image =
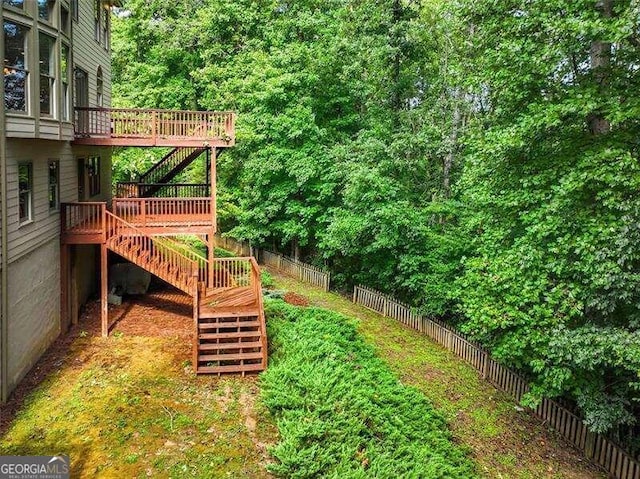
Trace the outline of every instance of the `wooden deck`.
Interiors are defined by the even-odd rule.
[[[86,107],[76,107],[75,112],[75,144],[106,146],[137,146],[142,147],[161,146],[184,147],[210,147],[225,148],[235,146],[235,113],[231,112],[182,111],[174,110],[100,108]]]
[[[141,230],[148,235],[162,235],[173,236],[183,234],[193,234],[197,235],[214,234],[215,230],[215,212],[212,198],[133,198],[121,199],[113,199],[111,211],[131,225]],[[109,233],[106,229],[106,211],[110,210],[105,202],[81,202],[61,204],[62,242],[68,244],[99,244],[106,243]]]

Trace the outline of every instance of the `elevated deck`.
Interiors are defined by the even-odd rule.
[[[156,146],[179,147],[207,147],[225,148],[235,146],[235,113],[231,112],[182,111],[174,110],[102,108],[86,107],[76,107],[75,112],[75,137],[74,144],[104,146],[134,146],[147,147]]]
[[[91,202],[65,203],[61,205],[61,239],[64,244],[100,244],[106,242],[110,232],[107,231],[106,212],[110,211],[131,225],[151,236],[158,235],[171,236],[185,234],[215,234],[215,210],[212,198],[114,198],[110,209],[106,202]]]

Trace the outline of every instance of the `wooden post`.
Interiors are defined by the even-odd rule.
[[[146,226],[146,224],[147,206],[146,208],[147,203],[145,199],[141,199],[140,203],[140,207],[141,211],[140,211],[142,226]],[[131,220],[130,220],[128,221],[133,221]]]
[[[489,364],[490,360],[489,355],[485,350],[483,353],[483,359],[484,363],[483,364],[482,377],[485,381],[487,379],[489,372]]]
[[[199,303],[199,288],[196,286],[193,298],[193,309],[194,331],[192,346],[192,354],[193,368],[195,374],[198,370],[198,345],[199,341],[198,334]]]
[[[210,179],[211,201],[212,228],[212,234],[216,232],[217,228],[216,211],[216,203],[217,199],[216,192],[216,170],[217,152],[215,148],[211,149],[210,170]]]
[[[153,144],[156,145],[157,143],[157,113],[154,109],[152,112],[152,136]]]
[[[357,297],[357,286],[354,286],[353,295],[353,303],[356,303]]]
[[[108,272],[107,251],[107,247],[104,243],[100,245],[101,251],[101,324],[102,336],[107,337],[109,332],[108,315]]]
[[[214,273],[215,251],[215,242],[213,233],[208,235],[207,234],[208,254],[208,272],[207,270],[208,286],[213,288],[214,280]]]

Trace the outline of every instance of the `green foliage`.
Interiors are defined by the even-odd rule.
[[[273,288],[275,284],[274,280],[271,274],[267,270],[263,269],[261,269],[260,274],[261,280],[261,284],[263,288]]]
[[[628,0],[495,2],[473,0],[412,2],[401,0],[325,1],[127,0],[122,7],[130,13],[114,19],[114,94],[116,105],[238,111],[237,145],[218,160],[219,228],[253,244],[296,254],[332,269],[332,284],[345,290],[355,283],[368,284],[419,307],[424,313],[449,318],[493,351],[496,357],[528,374],[534,386],[527,399],[532,405],[543,396],[564,396],[576,402],[596,431],[634,422],[639,413],[638,373],[635,343],[640,325],[640,222],[639,111],[640,40],[637,5]],[[125,178],[149,160],[124,154],[116,162],[115,178]],[[596,340],[601,335],[631,342],[619,353],[615,341]]]
[[[454,444],[444,420],[421,394],[412,388],[403,386],[374,352],[358,335],[354,326],[338,314],[326,310],[293,308],[280,301],[269,301],[267,311],[269,332],[273,342],[269,369],[261,375],[264,402],[277,420],[281,440],[271,451],[277,462],[269,468],[279,477],[391,478],[396,477],[441,478],[475,477],[474,468],[459,446]]]

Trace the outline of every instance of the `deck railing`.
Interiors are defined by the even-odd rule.
[[[235,257],[233,258],[215,258],[213,265],[213,271],[211,277],[211,283],[207,286],[215,289],[220,288],[243,287],[254,287],[255,281],[252,262],[252,258],[248,257]]]
[[[105,138],[197,138],[205,140],[223,140],[230,143],[235,139],[235,114],[231,112],[219,112],[141,109],[103,108],[91,107],[75,107],[75,137],[80,138],[98,137]]]
[[[155,226],[207,226],[213,224],[212,198],[206,197],[202,198],[113,198],[113,212],[128,222],[138,227]]]
[[[107,211],[105,217],[105,230],[108,236],[107,243],[112,250],[125,258],[134,262],[159,277],[189,294],[193,294],[197,287],[199,265],[198,261],[173,248],[171,244],[147,235],[140,229]]]
[[[104,231],[104,217],[106,209],[106,203],[102,202],[84,202],[80,203],[61,203],[61,222],[63,233],[71,231],[76,235],[84,235],[88,236],[103,235]]]
[[[210,185],[206,184],[184,183],[149,183],[127,182],[122,182],[117,184],[116,189],[116,196],[119,198],[141,198],[150,196],[164,198],[198,198],[210,196]],[[153,192],[152,196],[149,192]]]

